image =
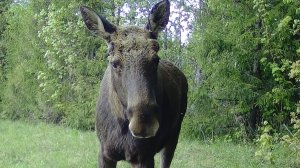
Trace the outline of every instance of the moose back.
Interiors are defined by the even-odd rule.
[[[161,168],[169,168],[171,163],[178,140],[182,121],[186,111],[188,86],[187,81],[183,73],[171,63],[167,61],[161,60],[157,54],[159,50],[159,44],[157,40],[158,33],[165,28],[168,22],[170,13],[170,4],[168,0],[163,0],[155,5],[152,9],[148,18],[148,22],[144,28],[140,28],[135,26],[117,27],[89,8],[84,6],[80,8],[83,19],[88,29],[93,33],[106,40],[108,46],[109,58],[109,63],[102,80],[100,88],[100,97],[97,103],[96,118],[96,131],[100,142],[99,167],[104,168],[115,168],[118,160],[127,160],[134,168],[154,168],[154,155],[160,151],[161,157]]]

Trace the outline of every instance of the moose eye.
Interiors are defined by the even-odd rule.
[[[114,60],[116,61],[112,61],[111,64],[114,69],[117,69],[120,65],[120,61],[118,60]]]
[[[152,44],[151,49],[156,52],[158,52],[160,49],[159,43],[157,41],[153,41]]]

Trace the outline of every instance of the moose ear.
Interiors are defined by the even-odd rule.
[[[89,30],[93,33],[109,41],[110,39],[110,35],[115,32],[117,28],[103,17],[98,15],[98,14],[88,7],[82,6],[80,8],[81,14],[83,18],[84,22]]]
[[[164,0],[154,5],[148,17],[148,24],[147,22],[146,29],[147,29],[153,33],[154,33],[155,37],[157,37],[158,33],[165,28],[168,23],[170,14],[170,4],[169,0]]]

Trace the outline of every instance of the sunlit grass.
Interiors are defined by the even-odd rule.
[[[13,122],[0,120],[0,168],[42,168],[93,168],[97,167],[98,143],[96,136],[94,132],[84,132],[72,129],[41,123],[31,124],[20,122]],[[295,158],[282,148],[277,149],[273,154],[276,158],[274,164],[263,162],[261,159],[254,157],[255,147],[250,145],[240,145],[229,143],[221,143],[205,144],[195,141],[187,141],[182,138],[179,143],[172,163],[172,167],[179,168],[197,168],[201,167],[208,168],[239,168],[282,167],[296,167],[290,161]],[[117,167],[126,168],[130,167],[127,163],[121,162]],[[156,160],[156,167],[159,167],[159,158],[157,155]]]

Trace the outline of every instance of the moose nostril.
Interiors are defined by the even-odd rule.
[[[143,113],[139,115],[139,118],[140,122],[144,123],[148,123],[151,118],[151,114],[147,113]]]

